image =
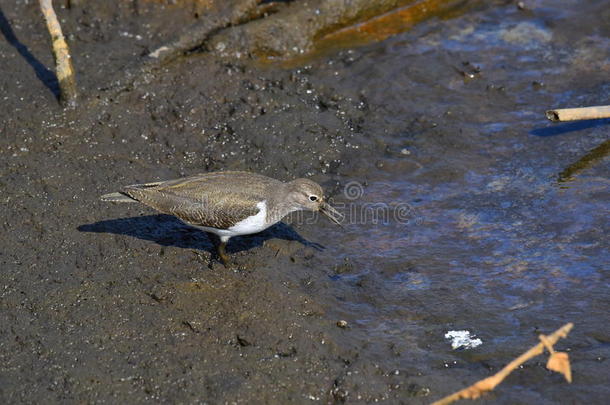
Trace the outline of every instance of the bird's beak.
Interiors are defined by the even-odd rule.
[[[320,212],[326,216],[333,222],[338,225],[342,226],[341,222],[344,218],[344,216],[326,202],[321,202],[320,207]]]

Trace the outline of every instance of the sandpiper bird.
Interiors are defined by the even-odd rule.
[[[319,211],[327,216],[331,221],[339,224],[343,216],[324,201],[322,188],[316,183],[308,179],[300,178],[286,183],[261,175],[247,172],[228,171],[199,174],[174,180],[126,186],[118,192],[102,195],[101,200],[116,202],[140,202],[161,212],[175,216],[187,224],[219,236],[218,255],[224,265],[228,266],[228,257],[225,249],[228,241],[233,236],[257,233],[278,222],[289,213],[300,210]]]

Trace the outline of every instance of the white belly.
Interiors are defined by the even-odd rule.
[[[246,218],[227,229],[219,229],[201,226],[196,226],[196,228],[213,233],[219,236],[223,242],[234,236],[257,233],[262,231],[270,226],[266,221],[267,212],[266,201],[257,203],[257,208],[259,208],[259,212],[252,216]]]

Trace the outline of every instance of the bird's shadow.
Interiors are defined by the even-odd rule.
[[[107,233],[132,236],[144,240],[152,241],[163,246],[171,246],[183,248],[205,250],[211,253],[215,253],[217,241],[213,240],[209,234],[185,224],[173,216],[159,214],[106,220],[82,225],[76,228],[82,232]],[[234,253],[260,246],[267,240],[276,238],[291,241],[296,241],[306,246],[319,250],[323,250],[324,246],[307,240],[302,237],[288,225],[280,222],[265,230],[256,234],[231,238],[227,249],[227,253]]]

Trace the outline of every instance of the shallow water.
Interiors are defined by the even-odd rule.
[[[454,388],[476,380],[477,367],[496,369],[512,355],[536,342],[536,333],[550,332],[567,322],[575,322],[577,332],[559,347],[569,347],[581,383],[589,386],[581,391],[545,373],[526,379],[517,391],[512,384],[521,377],[516,377],[498,392],[495,403],[554,403],[603,402],[609,391],[600,381],[608,379],[606,326],[608,303],[608,154],[565,182],[558,174],[583,155],[607,141],[610,119],[593,123],[552,125],[545,121],[543,111],[555,106],[604,104],[610,95],[608,53],[607,24],[592,24],[577,30],[564,26],[565,19],[578,20],[581,13],[573,2],[535,2],[527,5],[535,10],[527,13],[510,6],[464,16],[443,24],[424,22],[413,32],[397,35],[384,42],[349,51],[322,63],[315,61],[312,76],[320,75],[319,85],[366,99],[367,113],[360,133],[375,140],[381,153],[347,164],[356,169],[340,169],[342,182],[363,184],[362,197],[351,201],[349,185],[337,198],[353,221],[344,230],[331,233],[330,239],[340,243],[331,250],[355,265],[348,271],[331,277],[342,302],[338,310],[375,349],[367,348],[368,359],[392,367],[414,367],[425,376],[443,374]],[[467,351],[452,351],[443,334],[451,329],[466,329],[483,339],[483,346]],[[396,211],[404,203],[408,207],[405,221],[395,221]],[[401,347],[400,354],[388,361],[390,348]],[[336,67],[345,65],[349,57],[349,74]],[[389,224],[373,224],[375,214],[381,223],[388,216]],[[588,2],[594,11],[602,3]],[[363,222],[362,209],[371,213]],[[564,10],[559,16],[551,7]]]
[[[6,108],[2,113],[2,202],[9,208],[0,214],[5,233],[2,249],[0,360],[1,397],[5,403],[64,402],[305,403],[429,403],[491,374],[535,343],[539,333],[548,333],[571,321],[576,329],[556,347],[570,352],[575,382],[570,385],[544,368],[543,357],[526,365],[480,402],[510,404],[605,403],[609,393],[608,240],[608,120],[551,125],[543,115],[548,108],[607,104],[610,93],[609,33],[607,1],[527,1],[525,11],[502,1],[447,20],[429,20],[383,41],[308,60],[303,67],[292,68],[223,59],[210,54],[194,55],[156,72],[149,82],[115,95],[104,89],[106,52],[115,51],[108,70],[115,72],[145,47],[152,48],[188,12],[169,7],[176,20],[168,21],[144,7],[136,16],[127,6],[65,11],[67,29],[79,33],[71,39],[83,93],[92,95],[85,108],[71,112],[59,111],[51,94],[13,44],[1,43]],[[238,267],[232,272],[212,261],[213,244],[204,234],[140,206],[114,206],[99,202],[99,196],[123,185],[221,169],[251,170],[283,179],[309,175],[323,184],[348,219],[342,230],[325,219],[310,221],[298,216],[261,234],[232,240],[229,250]],[[35,5],[16,1],[16,10],[3,10],[17,37],[47,67],[52,63]],[[484,342],[470,350],[452,350],[446,332],[466,329]]]

